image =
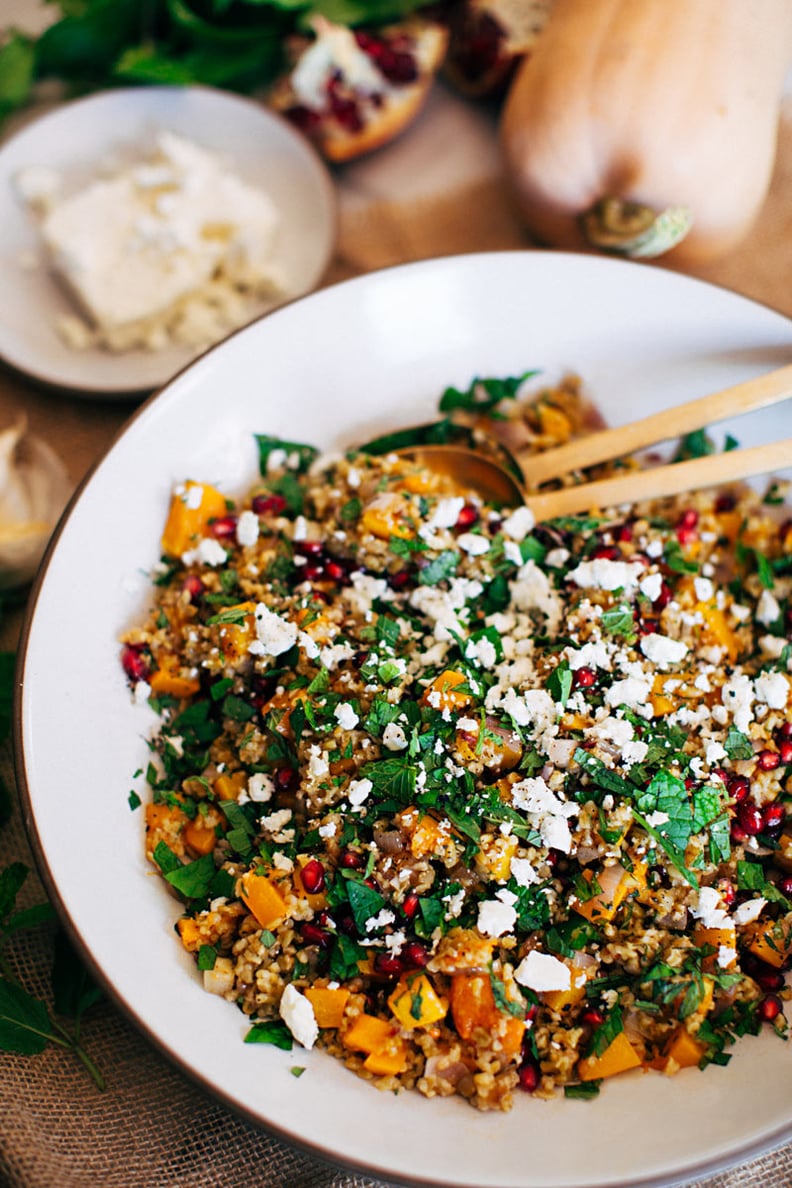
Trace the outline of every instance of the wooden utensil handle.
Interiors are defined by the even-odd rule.
[[[533,487],[545,481],[600,462],[631,454],[637,450],[753,410],[772,405],[792,395],[792,364],[715,393],[676,406],[637,421],[577,439],[563,446],[534,455],[523,454],[517,456],[528,486]]]
[[[774,443],[730,451],[682,462],[641,470],[636,470],[597,482],[565,488],[547,493],[527,496],[525,502],[539,521],[653,499],[722,484],[792,466],[792,437]]]

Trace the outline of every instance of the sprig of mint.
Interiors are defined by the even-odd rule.
[[[23,862],[13,862],[0,869],[0,1050],[27,1055],[40,1054],[51,1042],[70,1051],[80,1060],[99,1089],[105,1088],[103,1075],[88,1053],[82,1041],[82,1024],[84,1015],[102,996],[62,930],[56,931],[51,976],[53,1011],[41,1000],[27,990],[16,973],[6,951],[10,939],[55,920],[55,913],[47,901],[23,909],[17,906],[19,895],[30,872]],[[0,653],[0,744],[6,741],[10,727],[10,705],[13,688],[14,657],[9,653]],[[0,828],[10,818],[11,800],[7,790],[3,786],[0,797]]]

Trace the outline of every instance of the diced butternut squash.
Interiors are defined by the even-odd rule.
[[[459,710],[469,705],[473,699],[471,693],[460,686],[465,686],[466,678],[465,674],[452,669],[448,669],[439,674],[425,690],[421,699],[422,703],[440,711],[450,711]]]
[[[200,856],[212,853],[217,841],[217,835],[215,827],[214,819],[210,817],[203,817],[199,815],[188,821],[183,830],[183,838],[188,848],[196,854]]]
[[[342,1037],[343,1044],[352,1049],[370,1053],[376,1052],[384,1047],[390,1038],[395,1036],[393,1025],[387,1020],[363,1013],[354,1020],[352,1024]]]
[[[399,481],[398,486],[413,494],[425,495],[434,493],[438,490],[440,483],[440,476],[428,469],[422,469],[404,475]]]
[[[277,721],[274,727],[275,731],[285,737],[292,737],[293,734],[290,721],[292,712],[298,703],[306,700],[308,695],[305,688],[297,688],[284,690],[274,695],[262,708],[262,714],[278,713]]]
[[[694,609],[701,614],[704,620],[704,633],[713,643],[726,649],[729,659],[733,662],[738,658],[740,647],[737,637],[729,625],[723,611],[717,607],[699,602]]]
[[[448,1011],[448,1000],[438,995],[430,979],[424,973],[410,973],[401,977],[388,999],[388,1004],[395,1017],[403,1028],[410,1029],[427,1027],[445,1017]]]
[[[560,444],[568,441],[572,432],[572,425],[568,416],[559,409],[549,403],[539,402],[536,406],[536,411],[538,415],[542,434],[548,435]]]
[[[256,636],[254,615],[255,611],[255,603],[251,601],[246,601],[226,609],[236,612],[241,616],[238,622],[224,623],[220,624],[218,630],[218,643],[226,662],[232,664],[237,663],[248,655],[248,647],[254,640]]]
[[[584,901],[576,900],[572,905],[577,913],[595,923],[612,920],[617,910],[632,891],[641,890],[646,884],[646,867],[637,863],[630,873],[618,863],[610,867],[606,867],[596,875],[596,879],[601,891]],[[590,884],[594,878],[594,872],[587,868],[583,873],[584,880]]]
[[[578,1077],[584,1082],[606,1078],[641,1066],[642,1059],[624,1032],[619,1032],[601,1055],[586,1057],[580,1060],[578,1066]]]
[[[146,851],[150,856],[160,842],[164,842],[180,858],[184,856],[184,842],[182,836],[182,831],[188,819],[185,813],[178,806],[165,803],[148,803],[145,807],[146,839]]]
[[[516,853],[519,844],[517,836],[511,835],[495,835],[481,834],[479,849],[475,857],[476,868],[483,877],[502,882],[507,881],[510,876],[511,861]]]
[[[416,530],[412,514],[413,509],[410,500],[403,494],[396,492],[385,492],[377,495],[364,509],[361,518],[363,531],[382,539],[387,540],[394,536],[402,539],[413,538]]]
[[[189,952],[197,952],[204,942],[201,930],[195,919],[186,917],[177,921],[177,928],[184,948]]]
[[[242,878],[241,898],[263,929],[272,929],[284,920],[287,914],[286,900],[280,890],[272,880],[264,875],[260,875],[253,871],[249,871]]]
[[[337,1028],[341,1026],[346,1005],[350,993],[348,989],[341,987],[334,988],[313,986],[306,989],[305,994],[313,1008],[317,1024],[321,1028]]]
[[[792,954],[792,914],[776,921],[771,921],[761,924],[748,946],[751,952],[762,960],[776,968],[781,968]]]
[[[574,967],[570,967],[570,987],[564,990],[544,991],[541,996],[543,1002],[554,1011],[560,1012],[579,1003],[585,997],[587,978],[585,971]]]
[[[163,552],[170,556],[180,556],[191,548],[204,533],[211,520],[225,515],[227,508],[225,496],[211,485],[188,481],[173,494],[161,543]]]
[[[733,965],[736,960],[736,931],[733,924],[729,927],[715,928],[708,928],[698,923],[693,932],[694,943],[699,947],[710,946],[716,951],[704,959],[704,969],[713,969],[720,966],[719,959],[719,952],[723,947],[734,951],[734,956],[728,965]]]
[[[200,681],[198,677],[190,675],[184,676],[179,673],[176,663],[172,658],[167,657],[160,660],[158,669],[151,674],[149,681],[153,696],[170,696],[180,699],[185,699],[195,696],[200,690]]]
[[[243,771],[237,771],[229,774],[223,773],[216,778],[213,783],[213,790],[220,800],[237,800],[241,792],[247,786],[248,778],[247,773]]]
[[[430,854],[436,854],[451,842],[451,827],[446,821],[439,821],[416,807],[412,806],[397,813],[396,821],[410,838],[410,848],[413,856],[420,857]]]
[[[706,1051],[705,1045],[689,1032],[684,1026],[680,1025],[674,1033],[666,1049],[662,1066],[662,1070],[669,1073],[675,1072],[679,1069],[698,1066]]]
[[[509,1055],[515,1055],[520,1049],[525,1029],[524,1020],[500,1011],[495,1002],[489,973],[477,973],[459,972],[452,977],[450,995],[450,1009],[456,1030],[463,1040],[469,1040],[477,1029],[499,1033],[504,1052]]]
[[[381,1048],[369,1054],[362,1065],[366,1070],[377,1076],[395,1076],[403,1072],[407,1066],[408,1058],[407,1050],[402,1040],[394,1036]]]
[[[671,698],[665,695],[652,692],[649,695],[649,701],[652,707],[654,717],[662,717],[674,712],[678,707],[676,702]]]

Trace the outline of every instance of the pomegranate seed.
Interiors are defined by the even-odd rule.
[[[617,533],[617,540],[624,543],[633,541],[633,529],[631,524],[624,524],[619,529]]]
[[[787,875],[779,882],[779,888],[782,894],[788,898],[792,898],[792,875]]]
[[[477,523],[479,519],[479,512],[475,505],[466,502],[461,509],[455,525],[457,529],[466,529]]]
[[[330,111],[334,119],[349,133],[357,133],[363,129],[364,123],[358,104],[353,99],[344,97],[331,85],[329,100]]]
[[[238,517],[234,515],[229,515],[219,518],[211,522],[209,526],[212,535],[221,540],[229,539],[235,536],[238,521]]]
[[[359,869],[363,864],[363,859],[362,855],[355,851],[351,850],[345,850],[341,855],[340,861],[342,866],[347,869]]]
[[[121,663],[125,673],[129,679],[136,682],[147,680],[150,674],[150,666],[147,658],[143,653],[143,646],[127,644],[123,646],[121,653]]]
[[[693,509],[687,509],[682,513],[677,522],[677,527],[689,529],[697,527],[699,519],[698,512]]]
[[[321,948],[326,948],[330,943],[331,937],[328,931],[310,922],[304,922],[299,925],[299,929],[302,939],[308,944],[317,945]]]
[[[398,976],[403,972],[404,964],[400,957],[386,953],[377,953],[374,958],[374,968],[375,972],[389,977],[394,976]]]
[[[792,741],[788,740],[783,740],[779,746],[779,754],[781,762],[785,765],[792,763]]]
[[[590,1008],[586,1010],[582,1016],[582,1022],[592,1026],[600,1026],[604,1021],[604,1015],[598,1008]]]
[[[747,777],[740,775],[730,775],[726,780],[727,791],[730,796],[737,804],[745,800],[750,790],[750,782]]]
[[[679,527],[676,530],[676,535],[677,539],[681,545],[688,545],[694,542],[698,539],[698,533],[695,528]]]
[[[299,777],[297,772],[294,768],[284,766],[277,769],[274,774],[274,777],[277,788],[281,791],[293,791],[297,786],[299,782]]]
[[[414,892],[410,892],[405,898],[401,906],[402,913],[409,919],[413,918],[418,910],[420,902],[419,896]]]
[[[594,549],[591,555],[592,559],[618,560],[622,557],[620,551],[615,545],[601,545]]]
[[[406,586],[410,580],[410,575],[409,571],[405,569],[389,576],[388,580],[391,588],[398,591]]]
[[[300,879],[307,894],[315,894],[321,892],[325,885],[325,871],[321,862],[314,858],[305,864],[300,871]]]
[[[764,829],[771,831],[779,828],[783,825],[786,815],[784,806],[782,804],[775,803],[765,806],[763,814]]]
[[[301,571],[301,580],[307,582],[312,582],[320,580],[324,574],[324,567],[320,565],[305,565]]]
[[[759,1005],[759,1016],[762,1021],[770,1023],[774,1022],[778,1017],[782,1011],[782,1003],[780,998],[774,994],[770,994],[765,997]]]
[[[659,629],[659,624],[657,619],[653,618],[644,618],[639,625],[639,632],[641,636],[645,636],[657,633]]]
[[[787,720],[779,727],[778,732],[779,736],[783,739],[788,739],[792,740],[792,721]]]
[[[736,821],[732,821],[730,829],[730,836],[733,843],[741,844],[747,841],[748,835],[745,831]]]
[[[328,579],[338,582],[345,580],[346,573],[342,565],[336,561],[329,561],[325,567],[325,573]]]
[[[188,575],[184,580],[182,584],[182,589],[188,596],[191,602],[196,601],[203,593],[205,588],[202,579],[196,575]]]
[[[714,510],[718,513],[730,512],[736,507],[736,499],[731,493],[725,493],[718,496],[716,500]]]
[[[745,800],[738,806],[737,813],[737,820],[739,825],[748,836],[755,836],[762,832],[764,825],[764,819],[762,811],[753,801]]]
[[[338,922],[338,926],[341,931],[347,935],[352,936],[356,936],[358,935],[356,922],[352,913],[343,915]]]
[[[417,941],[405,945],[402,951],[401,956],[405,965],[411,968],[422,968],[427,964],[428,958],[428,954],[425,947]]]
[[[778,752],[767,749],[760,751],[757,757],[757,764],[761,771],[771,771],[776,769],[780,763],[780,756]]]
[[[575,685],[582,688],[590,688],[595,684],[597,679],[595,670],[588,666],[582,666],[575,671],[574,678]]]
[[[664,609],[672,599],[672,592],[668,584],[662,580],[660,591],[657,597],[652,604],[657,611]]]
[[[716,886],[720,892],[723,900],[727,907],[731,907],[735,902],[737,897],[735,888],[729,879],[721,879],[717,881]]]
[[[525,1019],[528,1024],[534,1021],[538,1013],[538,1003],[533,1003],[526,1007]]]
[[[294,551],[302,556],[318,558],[324,553],[324,546],[322,541],[303,540],[294,542]]]
[[[302,105],[293,105],[284,112],[285,116],[303,133],[308,133],[316,129],[321,121],[320,114]]]
[[[251,507],[255,514],[260,515],[279,515],[285,511],[287,506],[286,499],[282,496],[278,494],[260,495],[254,496]]]
[[[767,994],[771,994],[783,988],[785,980],[783,975],[780,971],[767,966],[763,966],[755,970],[751,975],[763,991]]]
[[[519,1087],[526,1092],[532,1093],[537,1089],[540,1077],[539,1070],[535,1063],[531,1062],[525,1062],[518,1071]]]

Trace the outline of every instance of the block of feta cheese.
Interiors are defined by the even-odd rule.
[[[140,347],[156,349],[174,342],[197,347],[208,345],[253,316],[250,299],[278,292],[279,284],[272,259],[279,214],[268,195],[239,178],[224,159],[165,129],[156,135],[154,152],[144,160],[92,181],[84,189],[67,196],[53,190],[39,228],[53,269],[74,298],[90,329],[90,341],[117,351]],[[64,320],[61,330],[75,346],[85,346],[84,336],[69,334],[74,318]]]

